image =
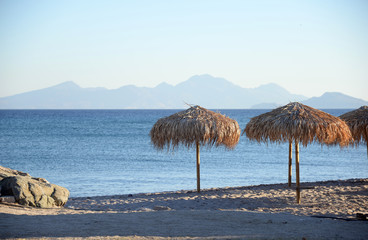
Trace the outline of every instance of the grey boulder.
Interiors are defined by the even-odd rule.
[[[7,176],[1,176],[3,177],[0,183],[1,195],[10,196],[14,196],[16,202],[20,204],[34,207],[45,208],[50,208],[58,206],[64,206],[68,200],[69,196],[69,192],[66,188],[50,183],[46,180],[41,178],[33,178],[27,174],[10,174],[9,175],[7,171]]]

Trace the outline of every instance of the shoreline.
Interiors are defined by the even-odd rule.
[[[103,237],[130,236],[129,239],[181,238],[185,239],[209,237],[210,239],[255,238],[267,239],[280,238],[299,238],[304,237],[314,239],[323,238],[368,239],[368,221],[361,221],[356,218],[357,213],[368,214],[368,178],[361,179],[336,180],[313,182],[303,182],[301,194],[302,198],[301,204],[297,204],[295,198],[295,186],[288,188],[287,183],[254,185],[250,186],[203,189],[200,193],[190,190],[105,196],[70,198],[64,208],[39,209],[27,207],[15,204],[0,204],[0,230],[0,238],[61,237],[65,238],[86,237]],[[45,224],[39,229],[34,229],[35,222]]]

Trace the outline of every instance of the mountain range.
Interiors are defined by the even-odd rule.
[[[302,95],[292,94],[285,89],[278,85],[273,83],[262,85],[256,88],[243,88],[232,83],[223,78],[219,78],[208,75],[196,75],[183,82],[174,86],[164,82],[152,88],[129,85],[116,89],[111,90],[104,88],[82,88],[73,82],[69,81],[51,87],[19,94],[7,97],[0,98],[0,109],[182,109],[187,107],[185,103],[197,105],[212,109],[221,109],[236,108],[240,109],[249,108],[271,109],[295,101],[317,108],[357,108],[363,105],[368,105],[367,101],[359,99],[340,93],[326,93],[319,97],[308,98]]]

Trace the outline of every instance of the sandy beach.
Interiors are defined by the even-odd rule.
[[[368,179],[346,180],[302,183],[302,202],[299,206],[295,201],[295,187],[290,189],[286,184],[281,184],[205,189],[200,193],[193,191],[184,191],[107,196],[70,198],[65,208],[39,209],[4,203],[0,204],[0,238],[66,238],[71,239],[78,238],[143,239],[304,239],[368,239],[368,221],[355,218],[357,213],[368,214]]]

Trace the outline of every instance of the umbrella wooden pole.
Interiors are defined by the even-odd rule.
[[[289,145],[289,157],[288,172],[288,186],[291,187],[292,175],[292,143],[290,140]]]
[[[301,202],[300,191],[300,183],[299,166],[299,144],[296,140],[295,142],[295,154],[296,172],[296,199],[298,204],[302,203]]]
[[[200,190],[200,153],[199,142],[197,142],[196,145],[196,155],[197,163],[196,161],[197,169],[197,191],[199,194]]]

